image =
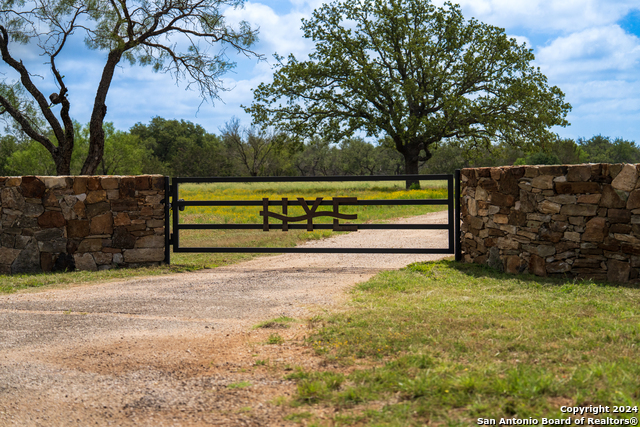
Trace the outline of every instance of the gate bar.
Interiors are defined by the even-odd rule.
[[[168,266],[170,263],[171,244],[170,233],[170,209],[171,205],[170,200],[171,195],[170,192],[170,179],[167,175],[164,178],[164,209],[165,245],[165,251],[164,253],[165,257],[164,261]]]
[[[195,253],[313,253],[336,254],[348,253],[365,254],[453,254],[454,250],[450,248],[320,248],[298,247],[260,248],[208,247],[204,248],[194,247],[183,247],[174,249],[174,253],[180,252]]]
[[[456,215],[454,223],[455,229],[455,261],[462,262],[461,241],[461,194],[461,190],[460,169],[456,169],[454,174],[455,178],[455,215]]]
[[[449,205],[449,199],[418,199],[414,200],[410,199],[360,199],[355,202],[341,202],[341,206],[364,206],[371,205],[375,206],[390,205]],[[182,207],[191,206],[255,206],[262,207],[264,203],[262,200],[251,200],[193,201],[177,200],[178,205]],[[284,202],[281,200],[268,200],[268,206],[282,206]],[[287,200],[287,206],[301,206],[301,202],[294,200]],[[333,206],[333,200],[324,200],[320,202],[320,206]],[[316,200],[311,200],[312,203]]]
[[[451,227],[447,224],[368,224],[357,224],[359,230],[447,230],[451,231]],[[218,230],[222,229],[227,230],[231,229],[246,230],[263,230],[263,224],[234,224],[230,225],[226,224],[180,224],[180,230]],[[318,224],[314,223],[314,229],[321,230],[333,230],[333,224]],[[307,224],[297,224],[287,223],[289,229],[300,229],[307,230]],[[268,226],[273,230],[282,228],[282,224],[272,223]]]
[[[175,248],[179,246],[179,224],[178,211],[179,207],[177,201],[178,203],[178,186],[175,180],[177,178],[173,178],[171,187],[172,199],[172,204],[171,204],[173,216],[173,223],[172,244],[175,254]]]
[[[326,176],[282,177],[181,177],[172,178],[172,183],[215,183],[219,182],[234,183],[261,182],[336,182],[340,181],[344,182],[351,181],[395,181],[420,180],[447,180],[452,176],[449,174],[436,174],[430,175],[414,174],[412,175],[369,175],[347,176]]]
[[[449,248],[454,252],[455,244],[454,219],[454,183],[453,176],[449,175],[447,181],[448,191],[447,195],[448,214],[448,230]]]

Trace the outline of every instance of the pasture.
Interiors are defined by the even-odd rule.
[[[577,425],[583,416],[586,424],[598,424],[610,417],[619,425],[636,425],[640,405],[640,289],[585,282],[509,275],[478,265],[441,261],[413,264],[402,270],[381,273],[367,282],[356,285],[346,310],[311,319],[311,329],[305,343],[325,358],[328,368],[315,370],[297,369],[285,377],[297,380],[297,394],[286,403],[297,409],[287,417],[305,425],[448,426],[479,425],[478,419],[514,424],[535,420],[542,426],[542,418],[562,419],[564,424]],[[607,407],[609,411],[574,415],[562,410],[562,406],[587,407],[591,405]]]

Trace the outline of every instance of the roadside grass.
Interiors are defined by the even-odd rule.
[[[45,288],[72,286],[85,283],[110,281],[127,279],[135,277],[170,274],[196,270],[203,267],[194,266],[185,264],[179,265],[163,265],[155,267],[151,267],[127,269],[115,269],[95,272],[87,271],[62,272],[30,274],[0,275],[0,294],[13,293],[17,291],[33,290]]]
[[[265,183],[181,184],[179,197],[188,200],[260,200],[264,197],[275,199],[304,197],[308,199],[318,197],[339,197],[356,196],[361,199],[447,198],[446,181],[422,181],[422,190],[403,190],[404,182],[366,182],[308,183]],[[0,293],[9,293],[31,289],[67,286],[93,282],[101,282],[145,276],[177,273],[205,268],[214,268],[247,260],[263,254],[203,253],[171,253],[171,266],[164,265],[148,268],[120,269],[92,272],[73,272],[15,275],[0,275]],[[292,247],[305,241],[330,237],[334,233],[328,230],[317,230],[310,232],[299,230],[264,232],[260,230],[189,230],[180,232],[181,246],[222,247]],[[261,208],[251,207],[188,207],[180,215],[181,223],[261,223],[262,219],[258,214]],[[380,221],[423,214],[445,209],[445,206],[375,206],[345,207],[340,212],[358,213],[358,222],[371,221]],[[294,215],[300,207],[290,207],[289,215]]]
[[[252,385],[250,382],[246,381],[240,381],[242,382],[232,383],[227,385],[227,388],[230,389],[237,389],[246,388],[252,386]],[[248,409],[251,410],[250,406]]]
[[[611,412],[586,417],[638,418],[638,413],[613,413],[613,405],[628,405],[636,409],[640,402],[640,289],[576,281],[506,275],[482,266],[441,261],[413,264],[402,270],[382,273],[354,288],[348,310],[315,320],[307,343],[336,368],[316,371],[299,369],[285,377],[297,381],[297,393],[289,403],[309,413],[317,409],[325,416],[304,417],[305,425],[372,425],[381,426],[446,425],[451,426],[478,425],[477,419],[527,418],[569,418],[559,410],[563,406],[609,405]],[[290,420],[303,420],[293,415]]]
[[[268,338],[265,344],[272,345],[278,345],[283,344],[285,340],[284,339],[280,334],[276,333],[272,333]]]
[[[296,319],[285,316],[281,316],[274,319],[261,322],[254,326],[254,329],[285,329],[290,328],[291,323],[300,323]]]

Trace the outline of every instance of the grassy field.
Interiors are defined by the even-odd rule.
[[[609,405],[609,413],[582,415],[593,418],[637,419],[640,399],[640,289],[597,284],[507,275],[480,266],[442,261],[414,264],[400,271],[382,273],[352,290],[352,301],[345,312],[316,319],[313,331],[307,342],[319,354],[343,369],[315,371],[298,370],[287,376],[298,381],[297,395],[288,403],[298,408],[288,419],[304,421],[305,425],[356,425],[399,426],[426,425],[459,426],[478,425],[478,419],[495,419],[498,426],[501,418],[536,419],[542,426],[542,418],[565,419],[571,415],[560,411],[562,406]],[[630,406],[631,413],[614,413],[614,406]]]
[[[277,200],[287,197],[295,200],[298,196],[309,200],[318,197],[357,197],[361,199],[418,199],[447,198],[446,181],[422,181],[422,190],[404,190],[404,181],[366,182],[315,183],[181,184],[179,197],[188,200],[260,200],[264,197]],[[193,253],[177,253],[171,255],[172,265],[137,269],[118,269],[95,272],[78,272],[66,273],[0,276],[0,293],[8,293],[26,289],[119,279],[137,276],[165,274],[221,266],[252,258],[255,254]],[[327,230],[308,232],[304,230],[276,231],[264,232],[260,230],[187,230],[180,233],[180,246],[229,247],[239,246],[260,247],[291,247],[307,240],[319,239],[331,236],[332,232]],[[245,224],[250,223],[261,224],[263,219],[259,215],[260,207],[187,207],[180,214],[181,224],[216,223],[223,224],[234,223]],[[358,213],[358,222],[388,220],[394,218],[414,216],[443,209],[443,206],[363,206],[341,208],[342,213]],[[303,214],[301,207],[290,207],[289,215]],[[314,222],[331,221],[320,217]],[[279,222],[272,219],[273,224]]]

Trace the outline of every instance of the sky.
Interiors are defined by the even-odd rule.
[[[574,107],[567,117],[571,126],[553,128],[561,137],[586,139],[599,134],[614,138],[619,137],[640,143],[640,0],[459,0],[463,15],[505,29],[507,35],[532,48],[536,58],[533,64],[547,76],[549,85],[558,86],[565,94],[565,100]],[[224,14],[229,24],[244,20],[259,28],[259,41],[252,49],[266,56],[264,61],[250,60],[227,49],[228,57],[238,65],[223,77],[224,86],[230,90],[219,93],[221,100],[203,102],[197,91],[188,89],[185,81],[177,83],[170,75],[155,73],[148,67],[133,66],[123,63],[116,71],[107,100],[107,121],[113,122],[117,129],[126,130],[138,122],[147,123],[155,116],[171,119],[182,119],[199,124],[210,132],[217,133],[235,115],[242,125],[251,125],[251,117],[240,107],[250,105],[253,99],[251,90],[261,83],[272,81],[273,53],[286,56],[292,53],[301,60],[313,50],[313,42],[302,37],[301,19],[310,17],[313,10],[322,4],[323,0],[263,0],[246,2],[243,8],[225,10]],[[72,117],[82,123],[88,123],[100,74],[106,60],[106,52],[89,51],[77,36],[57,61],[68,85]],[[13,46],[14,57],[22,59],[38,77],[34,77],[46,95],[55,90],[51,76],[34,46]],[[4,64],[0,64],[0,72],[7,72],[4,77],[12,79]],[[443,5],[444,1],[434,0],[434,4]]]

